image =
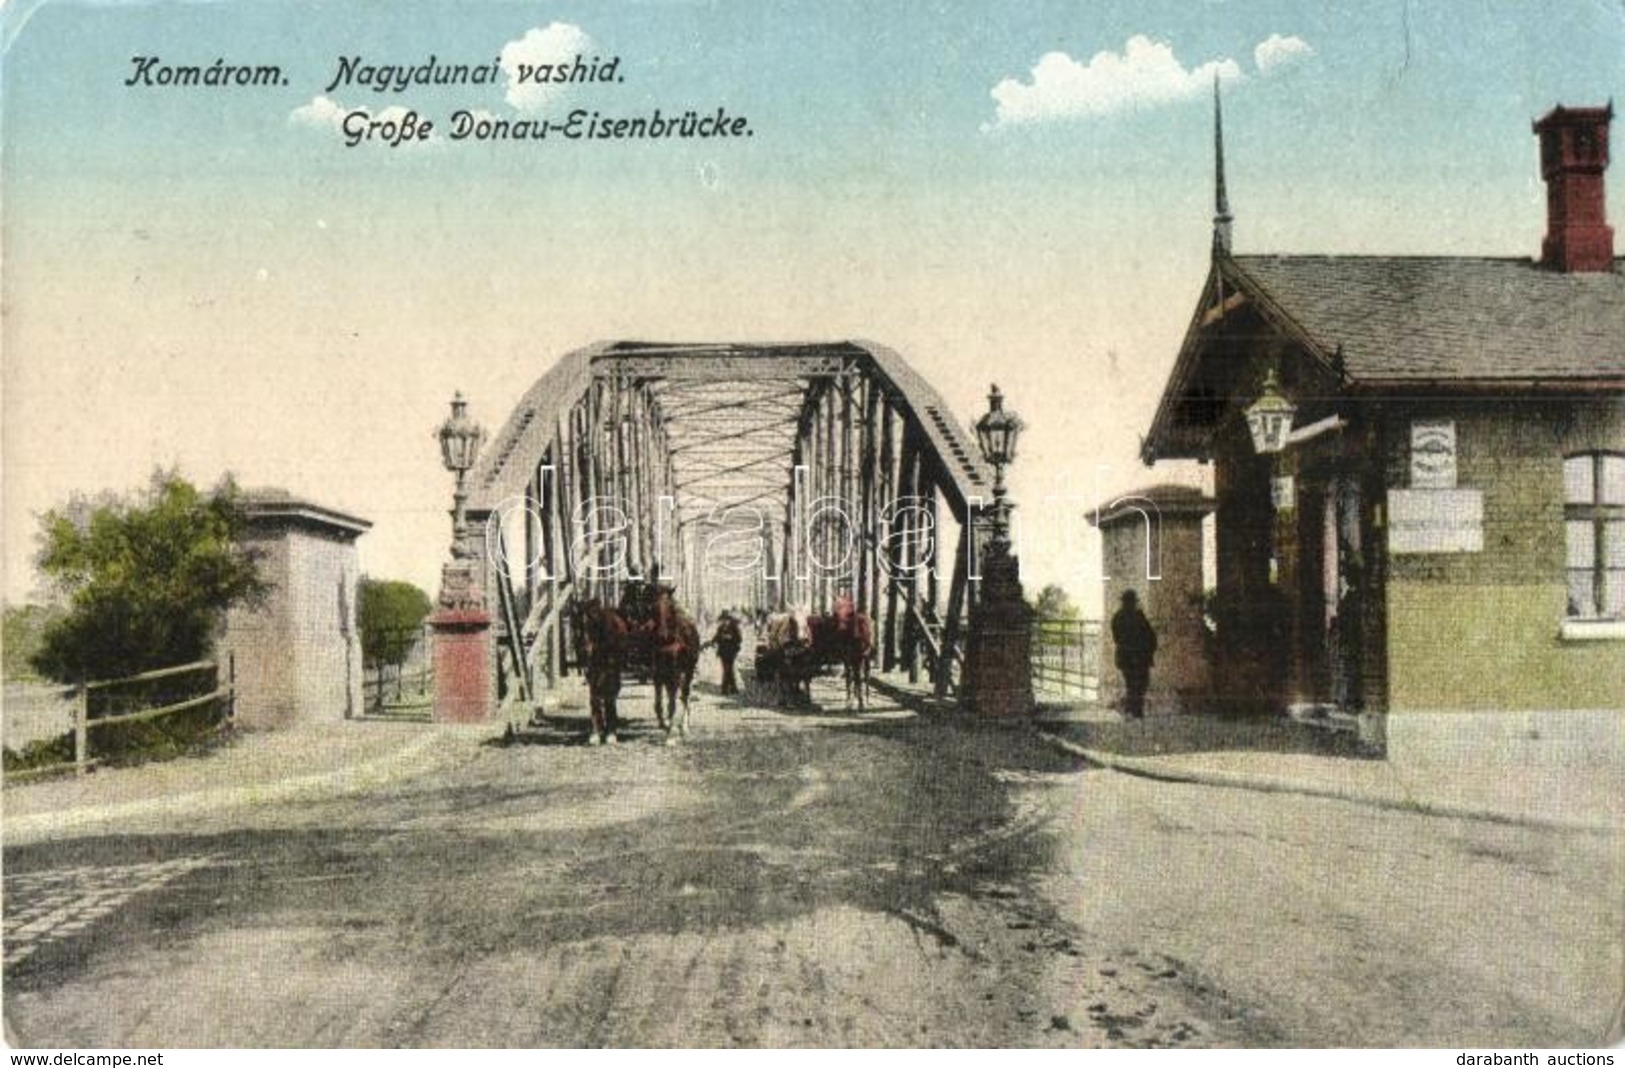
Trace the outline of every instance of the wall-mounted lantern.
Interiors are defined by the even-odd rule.
[[[1256,452],[1262,455],[1277,455],[1287,446],[1297,408],[1281,391],[1276,371],[1271,367],[1264,382],[1261,394],[1244,412],[1251,439]]]

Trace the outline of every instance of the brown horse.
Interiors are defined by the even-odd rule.
[[[811,625],[814,653],[819,662],[837,661],[843,666],[847,710],[851,709],[854,695],[860,712],[866,710],[866,693],[869,681],[870,665],[875,648],[873,623],[867,615],[857,610],[850,600],[842,598],[831,615],[816,618]]]
[[[597,745],[604,741],[615,745],[618,741],[618,718],[616,703],[620,689],[624,651],[630,628],[619,612],[593,598],[573,603],[573,619],[578,657],[583,665],[589,692],[591,728],[587,741],[589,745]]]
[[[675,744],[676,738],[687,734],[691,687],[699,657],[701,641],[698,629],[692,619],[676,605],[670,588],[658,587],[654,600],[653,617],[650,623],[652,668],[656,717],[661,728],[668,731],[667,744]],[[679,692],[682,704],[681,717],[677,707]],[[670,712],[669,726],[665,710]]]

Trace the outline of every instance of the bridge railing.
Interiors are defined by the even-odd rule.
[[[1100,698],[1101,620],[1040,618],[1034,622],[1032,649],[1032,671],[1035,691],[1047,696],[1097,702]]]

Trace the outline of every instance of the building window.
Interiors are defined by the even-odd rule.
[[[1567,616],[1572,619],[1598,619],[1617,620],[1625,618],[1625,453],[1597,452],[1570,455],[1564,459]]]

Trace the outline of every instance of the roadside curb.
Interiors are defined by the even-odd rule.
[[[1608,823],[1512,812],[1481,806],[1440,800],[1389,797],[1348,788],[1221,770],[1170,767],[1155,758],[1124,757],[1084,747],[1040,729],[1038,733],[1049,743],[1097,767],[1149,780],[1316,797],[1421,815],[1472,820],[1563,831],[1611,835],[1620,834],[1621,827]]]
[[[346,793],[379,786],[446,762],[447,753],[421,761],[420,756],[446,735],[432,730],[383,756],[324,772],[260,783],[202,789],[136,801],[72,808],[5,819],[0,825],[6,846],[71,835],[98,824],[126,820],[152,821],[164,817],[183,816],[204,809],[214,811],[226,807],[291,800],[339,790]]]

